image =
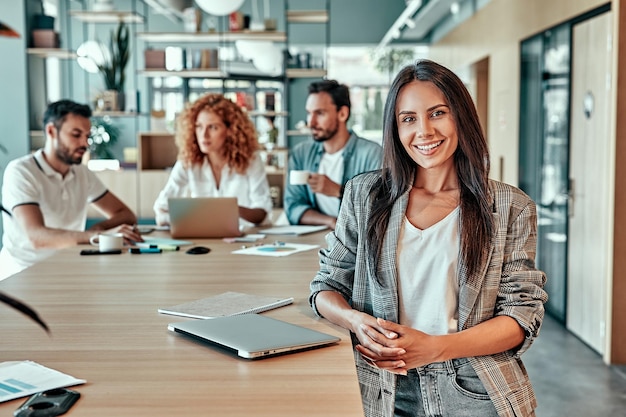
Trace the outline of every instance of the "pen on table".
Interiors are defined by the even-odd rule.
[[[135,246],[142,248],[160,249],[164,251],[177,251],[181,248],[177,245],[159,244],[152,244],[139,242],[135,242]]]

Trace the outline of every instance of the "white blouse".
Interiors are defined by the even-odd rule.
[[[458,206],[439,222],[423,230],[418,229],[405,218],[398,246],[397,258],[398,262],[398,286],[400,323],[433,335],[441,335],[456,332],[458,323],[458,299],[459,287],[457,270],[460,246],[459,221],[460,208]]]
[[[238,205],[247,208],[260,208],[266,211],[267,215],[263,223],[268,223],[272,210],[272,202],[269,191],[269,186],[264,165],[261,156],[257,154],[244,174],[237,173],[228,166],[224,166],[221,175],[220,185],[216,181],[207,157],[201,165],[195,164],[189,168],[185,169],[180,161],[176,162],[165,186],[155,201],[153,208],[155,212],[157,224],[169,224],[168,198],[173,197],[237,197]],[[245,227],[253,225],[240,217],[240,225]]]

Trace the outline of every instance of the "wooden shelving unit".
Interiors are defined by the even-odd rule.
[[[144,116],[148,115],[144,113],[131,112],[121,111],[99,111],[93,113],[93,117],[104,117],[106,116],[114,118],[131,117]]]
[[[289,130],[285,133],[287,133],[287,136],[307,136],[311,134],[310,130],[306,129],[307,130]]]
[[[327,23],[329,20],[329,13],[325,10],[288,10],[286,14],[288,24],[289,23]]]
[[[172,133],[166,132],[143,132],[138,134],[138,157],[137,166],[138,170],[163,170],[172,168],[176,161],[178,150]]]
[[[143,23],[144,17],[134,12],[128,11],[99,11],[77,10],[70,10],[69,12],[70,16],[87,23],[116,23],[122,21],[126,23]]]
[[[138,71],[138,74],[147,77],[170,77],[174,76],[184,78],[223,78],[227,76],[226,73],[218,69],[187,69],[175,71],[172,71],[164,69],[144,69]]]
[[[285,111],[277,111],[279,112],[273,111],[258,110],[248,111],[248,115],[252,117],[283,117],[288,116],[289,113]]]
[[[270,31],[239,31],[237,32],[140,32],[136,34],[138,38],[148,42],[159,43],[209,43],[232,42],[239,40],[270,41],[277,42],[286,42],[286,35],[284,32]]]
[[[57,48],[28,48],[27,53],[28,55],[46,58],[71,59],[75,59],[77,56],[75,52],[73,51]]]
[[[327,72],[325,69],[317,68],[286,68],[286,74],[287,78],[322,78],[326,76]]]

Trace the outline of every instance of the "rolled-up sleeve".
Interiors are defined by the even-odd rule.
[[[527,200],[527,203],[509,223],[504,250],[502,272],[495,315],[503,315],[513,317],[524,330],[526,335],[525,341],[514,351],[517,357],[521,356],[531,345],[538,335],[544,316],[544,305],[548,298],[547,293],[543,290],[546,280],[546,274],[536,268],[535,263],[537,232],[537,220],[535,204],[531,200]]]

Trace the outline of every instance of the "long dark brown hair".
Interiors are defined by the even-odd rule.
[[[488,146],[482,131],[474,103],[463,82],[448,68],[429,60],[420,60],[413,64],[409,65],[400,70],[391,85],[385,106],[383,125],[383,158],[381,179],[372,187],[371,194],[373,200],[372,211],[367,233],[368,246],[377,259],[382,247],[382,241],[387,229],[391,208],[398,198],[412,186],[416,175],[417,166],[414,160],[408,155],[399,138],[396,114],[396,104],[401,88],[415,80],[430,82],[443,93],[457,128],[458,144],[454,157],[460,190],[460,210],[461,250],[464,262],[470,273],[477,272],[486,255],[486,250],[489,246],[493,228],[492,215],[488,186],[489,162]]]

